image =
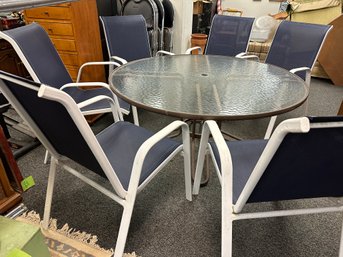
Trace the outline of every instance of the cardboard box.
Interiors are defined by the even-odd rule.
[[[335,86],[336,85],[343,86],[343,50],[342,46],[343,36],[343,14],[330,23],[333,27],[329,33],[319,55],[318,60],[321,65]]]

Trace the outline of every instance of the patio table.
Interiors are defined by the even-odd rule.
[[[176,55],[172,56],[159,56],[130,62],[115,69],[110,75],[110,87],[120,97],[136,107],[170,116],[197,121],[213,119],[217,121],[228,120],[241,120],[268,117],[291,111],[302,104],[308,98],[309,88],[301,78],[280,67],[248,60],[225,56],[203,55]]]

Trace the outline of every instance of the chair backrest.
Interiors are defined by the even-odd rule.
[[[289,132],[284,136],[282,130],[277,128],[267,145],[259,160],[260,163],[271,157],[270,161],[265,169],[254,170],[259,179],[251,194],[248,199],[248,202],[257,202],[311,198],[322,197],[339,197],[343,196],[343,189],[342,185],[343,177],[342,161],[343,151],[343,116],[336,116],[334,117],[322,117],[302,118],[307,122],[305,127],[308,127],[308,132]],[[279,146],[277,146],[280,137],[280,133],[284,137]],[[276,146],[275,153],[269,150]],[[281,129],[287,130],[290,126]]]
[[[294,68],[305,67],[312,69],[318,56],[318,55],[328,33],[332,27],[331,25],[325,25],[305,23],[286,21],[282,21],[277,29],[268,54],[265,61],[266,63],[271,64],[290,70]],[[301,72],[296,74],[305,80],[306,72]]]
[[[60,158],[61,155],[69,158],[104,177],[104,172],[95,156],[94,151],[91,150],[89,142],[85,141],[85,134],[95,142],[95,136],[84,117],[77,107],[76,103],[72,99],[69,95],[62,91],[51,87],[47,87],[56,92],[57,97],[64,99],[71,104],[67,108],[60,102],[39,97],[39,90],[42,89],[42,84],[31,81],[0,71],[0,89],[16,110],[27,123],[42,143],[55,158]],[[100,156],[102,153],[101,147],[99,146],[96,154]],[[70,112],[78,112],[77,118],[71,116]]]
[[[149,39],[145,20],[142,15],[130,15],[126,16],[101,16],[100,18],[103,28],[106,40],[109,57],[113,56],[117,56],[123,58],[128,61],[131,61],[143,58],[151,57],[150,45],[149,44]]]
[[[220,15],[215,15],[212,21],[208,39],[207,44],[205,50],[205,54],[220,55],[230,56],[234,56],[240,53],[247,51],[248,44],[250,37],[253,24],[254,18],[232,16]]]
[[[125,0],[122,5],[121,11],[121,15],[143,15],[146,21],[148,29],[157,28],[157,26],[161,28],[164,26],[163,21],[165,17],[165,5],[167,8],[172,4],[168,1],[164,0]],[[170,10],[167,11],[170,12]]]
[[[44,83],[54,87],[59,88],[65,84],[72,82],[71,78],[58,53],[45,30],[37,23],[31,23],[31,24],[13,29],[0,32],[0,37],[8,41],[12,46],[20,58],[34,81]]]

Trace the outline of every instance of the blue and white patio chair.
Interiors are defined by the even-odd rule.
[[[272,64],[286,69],[298,75],[304,80],[310,79],[309,74],[313,67],[328,34],[332,27],[331,25],[326,25],[306,23],[288,21],[284,20],[280,24],[277,29],[265,61],[265,63]],[[307,79],[306,71],[308,71],[308,77]],[[308,85],[311,81],[307,81]]]
[[[37,23],[32,23],[26,26],[4,31],[0,31],[0,37],[9,42],[15,50],[33,80],[40,83],[44,83],[66,92],[78,103],[82,102],[98,95],[106,95],[112,98],[116,97],[110,89],[109,85],[105,83],[96,82],[96,86],[94,82],[79,82],[82,74],[84,67],[92,65],[113,65],[118,66],[121,64],[114,62],[89,62],[82,65],[78,72],[76,82],[74,83],[51,40],[45,30]],[[97,102],[82,108],[82,114],[87,115],[98,114],[111,112],[111,108],[108,102]],[[128,115],[130,112],[130,105],[126,102],[118,98],[119,103],[122,113]],[[48,152],[45,153],[44,163],[46,163],[48,158]],[[88,87],[88,90],[83,89]]]
[[[181,121],[175,121],[155,134],[143,128],[121,120],[118,104],[110,97],[103,95],[99,95],[78,104],[73,100],[71,96],[61,90],[46,85],[31,81],[0,71],[0,89],[15,109],[33,130],[41,142],[52,156],[50,166],[44,214],[43,227],[47,228],[49,221],[56,170],[58,165],[121,205],[123,206],[123,211],[114,257],[122,257],[125,245],[136,196],[170,160],[182,151],[184,160],[184,169],[186,198],[191,201],[190,146],[188,125]],[[115,122],[95,136],[80,109],[101,101],[107,101],[111,106]],[[72,160],[93,172],[107,178],[113,189],[109,190],[103,187],[90,178],[67,165],[65,160]],[[175,141],[167,137],[172,131],[182,128],[182,142]]]
[[[107,51],[109,56],[109,60],[121,65],[131,61],[137,60],[139,59],[152,57],[151,49],[150,48],[146,22],[142,15],[130,15],[126,16],[100,16],[100,18],[106,41]],[[139,123],[138,115],[136,107],[132,106],[132,110],[134,122],[137,126]],[[161,50],[156,53],[156,55],[160,55],[164,54],[173,55],[173,53]],[[114,67],[113,65],[109,65],[109,75]]]
[[[194,183],[193,194],[198,195],[206,150],[209,149],[222,189],[221,193],[222,209],[222,257],[232,256],[232,231],[233,221],[238,220],[297,215],[332,212],[343,212],[343,206],[318,207],[302,209],[292,209],[243,213],[243,207],[250,203],[271,202],[285,200],[326,197],[343,197],[343,174],[342,170],[343,142],[343,115],[334,117],[298,118],[285,120],[277,127],[269,140],[247,140],[226,142],[223,137],[215,121],[205,121],[203,128]],[[343,256],[343,229],[342,231],[339,257]],[[214,142],[208,140],[211,134]]]
[[[321,49],[329,32],[333,27],[330,25],[325,25],[305,23],[289,21],[284,20],[280,24],[277,29],[266,58],[265,63],[275,65],[286,69],[293,73],[294,73],[301,77],[309,87],[311,78],[310,73],[314,66]],[[266,139],[270,137],[276,121],[277,116],[273,116],[270,121],[265,136]],[[246,55],[241,55],[238,57],[247,58],[251,58],[258,59],[258,56]],[[307,113],[307,101],[305,104],[305,116]]]

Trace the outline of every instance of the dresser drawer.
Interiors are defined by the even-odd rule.
[[[40,21],[39,23],[47,32],[50,36],[74,36],[74,34],[73,25],[70,23],[59,23]]]
[[[63,39],[51,38],[52,41],[55,47],[58,51],[63,51],[76,52],[77,49],[75,40]]]
[[[55,7],[43,7],[39,8],[29,9],[25,11],[26,18],[43,19],[51,19],[66,20],[70,20],[72,17],[71,11],[69,7],[57,6]]]
[[[79,66],[78,57],[78,55],[76,54],[62,53],[60,52],[59,54],[62,60],[65,65],[75,66]]]

